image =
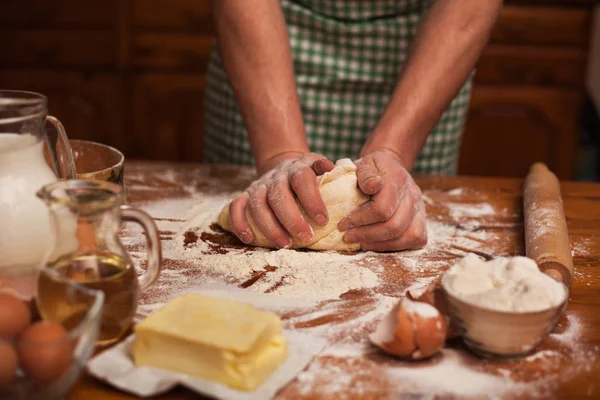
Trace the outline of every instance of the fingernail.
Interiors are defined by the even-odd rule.
[[[277,238],[276,245],[281,249],[288,248],[291,246],[291,242],[289,239],[282,237],[278,239]]]
[[[356,234],[349,232],[345,234],[343,238],[345,242],[349,243],[353,243],[357,242]]]
[[[310,241],[311,240],[311,236],[309,233],[305,232],[302,232],[298,234],[298,238],[304,243],[306,243]]]
[[[321,226],[325,226],[327,223],[327,218],[322,214],[318,214],[317,216],[316,214],[315,221],[316,223]]]
[[[371,188],[371,190],[376,190],[380,188],[382,183],[382,181],[380,177],[370,177],[365,183],[365,187],[375,185],[373,182],[377,182],[375,187]]]
[[[241,238],[240,238],[244,243],[249,244],[252,242],[252,234],[248,231],[244,231],[240,234]]]
[[[344,219],[338,225],[338,230],[343,231],[353,228],[354,226],[350,220]]]

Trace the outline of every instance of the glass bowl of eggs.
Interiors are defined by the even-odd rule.
[[[0,271],[0,400],[56,400],[64,398],[78,378],[94,349],[99,330],[104,300],[104,295],[101,291],[91,290],[67,279],[55,271],[48,268],[42,268],[34,274],[47,274],[49,278],[62,283],[66,289],[56,294],[62,297],[54,304],[61,309],[54,315],[69,316],[58,320],[39,315],[35,297],[31,297],[20,290],[31,285],[21,283],[31,277],[5,268]]]

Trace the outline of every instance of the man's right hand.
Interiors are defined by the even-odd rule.
[[[247,212],[257,227],[267,239],[273,242],[280,248],[289,248],[292,244],[292,238],[304,243],[309,243],[314,233],[308,222],[304,219],[296,202],[296,196],[308,216],[318,225],[323,226],[327,224],[328,218],[327,210],[317,186],[317,176],[329,171],[334,167],[333,163],[320,154],[312,153],[304,153],[281,161],[255,181],[241,194],[232,201],[229,211],[233,231],[239,239],[245,243],[250,244],[254,243],[256,232],[252,231],[247,219]]]

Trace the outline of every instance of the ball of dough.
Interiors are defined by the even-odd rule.
[[[370,196],[366,195],[359,189],[356,174],[356,165],[349,159],[342,159],[337,161],[333,170],[317,177],[318,188],[328,211],[329,219],[327,225],[323,226],[318,225],[308,217],[301,205],[297,203],[304,218],[310,225],[315,233],[310,243],[304,244],[294,239],[291,248],[307,248],[315,250],[338,250],[355,251],[360,249],[360,243],[346,243],[343,239],[344,233],[337,229],[338,223],[352,211],[370,200]],[[247,212],[247,219],[255,234],[255,245],[263,247],[277,248],[276,244],[267,239],[257,227]],[[217,223],[225,230],[232,232],[231,222],[229,216],[229,203],[221,210]]]

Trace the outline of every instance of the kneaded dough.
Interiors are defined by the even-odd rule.
[[[294,239],[292,243],[292,248],[307,248],[315,250],[338,250],[355,251],[360,249],[360,243],[346,243],[343,239],[344,233],[337,229],[338,223],[353,210],[370,200],[370,196],[366,195],[359,189],[356,174],[356,165],[348,158],[337,161],[333,170],[318,177],[317,182],[320,193],[328,211],[329,220],[326,226],[319,226],[310,219],[298,201],[296,201],[304,218],[312,228],[314,232],[311,242],[304,244]],[[255,240],[254,245],[262,247],[277,248],[275,243],[267,239],[257,227],[247,212],[247,218],[250,225],[255,234]],[[232,232],[229,214],[229,203],[221,211],[218,218],[218,224],[227,231]]]

